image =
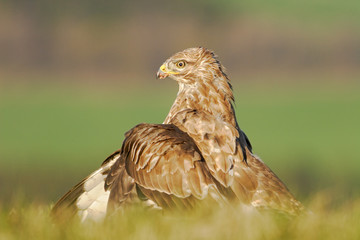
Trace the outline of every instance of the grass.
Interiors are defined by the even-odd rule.
[[[261,214],[240,207],[228,208],[199,209],[191,212],[168,212],[146,211],[138,207],[129,208],[121,215],[112,216],[102,223],[91,223],[81,224],[76,219],[60,226],[55,224],[49,216],[49,206],[29,205],[22,208],[18,207],[8,213],[0,210],[0,239],[123,239],[250,239],[359,239],[360,235],[359,223],[360,219],[360,201],[353,201],[337,207],[329,207],[329,196],[322,195],[314,198],[310,206],[313,210],[313,214],[291,219],[268,213]]]

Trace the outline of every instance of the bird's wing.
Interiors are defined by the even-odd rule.
[[[52,210],[52,216],[60,221],[65,221],[75,215],[78,215],[83,222],[87,219],[100,220],[106,216],[108,200],[110,193],[110,191],[104,189],[105,180],[112,166],[120,157],[120,152],[116,151],[105,160],[100,168],[91,174],[76,185],[59,200],[54,206]]]
[[[118,189],[122,183],[116,179],[120,176],[117,166],[125,166],[128,174],[135,181],[138,191],[153,201],[159,206],[164,208],[183,207],[187,208],[193,206],[197,199],[204,199],[208,194],[209,188],[214,187],[213,179],[199,151],[191,138],[175,126],[170,124],[139,124],[128,132],[124,141],[121,152],[122,156],[110,171],[106,183],[106,188]],[[111,195],[109,201],[112,201]]]
[[[238,154],[237,144],[237,140],[239,137],[239,133],[237,129],[230,124],[224,121],[219,117],[218,117],[198,111],[189,109],[181,111],[172,118],[170,122],[172,123],[188,134],[194,141],[200,151],[206,162],[206,163],[215,179],[226,187],[230,186],[233,181],[233,169],[235,158],[240,156],[242,159],[242,156]]]
[[[240,130],[227,123],[220,118],[206,113],[194,110],[182,110],[169,121],[188,134],[194,141],[204,158],[209,169],[214,178],[218,181],[225,187],[229,187],[236,196],[241,202],[249,204],[259,208],[270,208],[290,213],[295,215],[303,208],[300,202],[297,201],[278,177],[259,158],[252,154],[251,150],[251,146],[245,134]]]

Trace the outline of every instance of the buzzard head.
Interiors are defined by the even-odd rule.
[[[189,48],[175,54],[169,58],[162,64],[157,73],[157,78],[162,79],[169,77],[181,83],[190,84],[201,79],[213,76],[206,76],[209,74],[209,70],[215,74],[217,73],[220,75],[225,75],[222,70],[222,66],[216,58],[215,54],[211,51],[207,49],[202,47],[196,48]]]

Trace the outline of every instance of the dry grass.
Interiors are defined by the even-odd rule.
[[[308,205],[313,212],[312,214],[291,219],[271,213],[259,213],[249,209],[239,208],[222,208],[204,209],[188,212],[175,212],[147,211],[137,207],[127,209],[124,213],[112,216],[102,223],[89,222],[81,225],[77,218],[61,226],[54,223],[49,216],[50,207],[45,205],[32,204],[25,206],[15,206],[9,211],[4,209],[0,210],[0,239],[360,239],[360,200],[354,200],[346,201],[336,206],[331,203],[331,198],[325,194],[320,194],[311,201]]]

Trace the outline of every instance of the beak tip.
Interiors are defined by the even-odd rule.
[[[156,78],[159,79],[163,79],[167,77],[169,75],[159,70],[156,74]]]

